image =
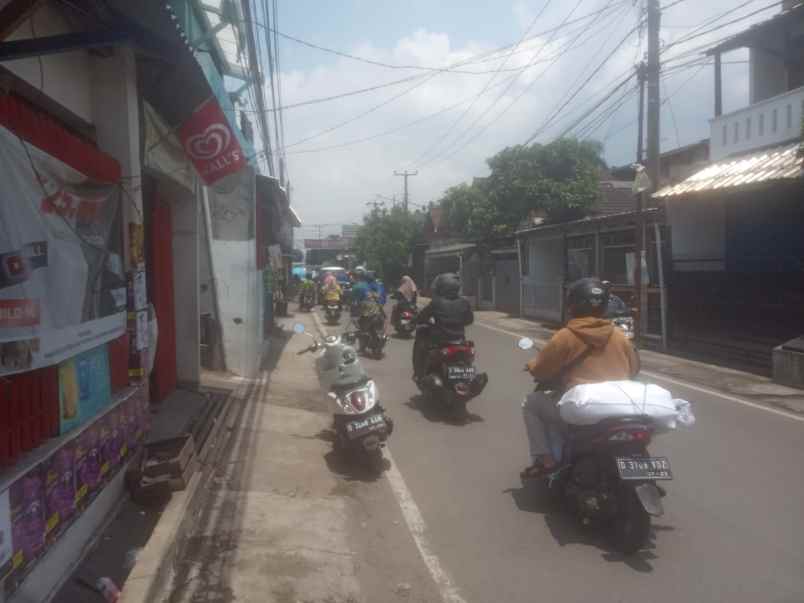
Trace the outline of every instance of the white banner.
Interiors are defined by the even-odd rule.
[[[0,127],[0,245],[0,375],[24,371],[51,365],[122,335],[126,325],[126,284],[122,256],[123,248],[119,186],[95,182],[57,159],[22,141],[6,128]]]

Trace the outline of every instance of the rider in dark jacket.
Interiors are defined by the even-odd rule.
[[[457,274],[449,273],[438,275],[433,284],[433,297],[431,303],[423,309],[417,318],[417,324],[427,327],[418,330],[413,352],[414,380],[424,376],[426,356],[429,349],[443,343],[463,341],[465,337],[465,327],[473,323],[474,317],[472,309],[468,300],[460,296],[460,279]]]

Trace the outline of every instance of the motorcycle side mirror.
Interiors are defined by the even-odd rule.
[[[305,325],[301,323],[295,323],[293,326],[293,331],[297,334],[304,334],[306,329],[305,330]]]
[[[526,351],[531,349],[535,346],[535,342],[531,339],[526,337],[518,341],[517,345],[521,350]]]

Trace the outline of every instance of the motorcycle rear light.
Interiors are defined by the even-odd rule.
[[[615,430],[609,435],[608,440],[614,442],[637,442],[646,443],[650,441],[651,437],[651,433],[646,430]]]
[[[470,388],[468,383],[460,382],[455,384],[454,388],[456,393],[461,396],[467,396],[470,392]]]
[[[349,403],[355,410],[362,411],[365,409],[367,400],[367,393],[362,390],[356,390],[347,395],[347,399]]]
[[[451,345],[441,349],[441,353],[445,358],[449,358],[461,354],[466,354],[467,356],[474,357],[475,355],[474,347],[469,345]]]

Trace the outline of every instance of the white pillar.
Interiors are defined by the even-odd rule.
[[[193,389],[197,388],[200,382],[200,285],[199,226],[202,197],[199,191],[194,196],[180,187],[170,187],[182,192],[165,192],[162,196],[170,203],[172,212],[173,281],[175,302],[174,307],[175,316],[177,381],[180,385]]]
[[[103,151],[114,157],[121,165],[123,177],[123,212],[125,265],[128,270],[133,268],[129,242],[130,224],[142,225],[142,188],[140,150],[140,121],[135,57],[131,49],[118,46],[109,57],[92,56],[92,96],[93,122],[96,128],[98,146]]]

